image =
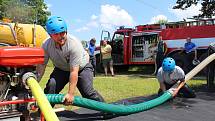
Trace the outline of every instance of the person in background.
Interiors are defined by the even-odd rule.
[[[194,58],[192,62],[194,65],[197,65],[201,62],[197,59],[197,48],[195,44],[195,43],[192,42],[190,37],[189,37],[186,39],[186,43],[184,45],[185,52],[188,54],[194,51]]]
[[[88,48],[88,52],[90,57],[90,62],[92,65],[94,69],[94,76],[95,78],[96,70],[96,58],[94,54],[96,48],[95,43],[96,43],[96,39],[94,38],[93,37],[90,41]]]
[[[112,76],[114,76],[113,63],[112,56],[111,55],[112,49],[110,45],[108,43],[107,45],[107,40],[103,40],[101,43],[101,48],[102,62],[104,68],[105,74],[106,77],[107,75],[108,70],[108,66],[109,64],[111,75]]]
[[[183,70],[178,66],[176,66],[175,61],[173,58],[168,57],[164,59],[162,63],[162,67],[160,67],[157,74],[157,78],[159,82],[160,86],[158,93],[158,95],[162,95],[164,91],[165,91],[171,88],[174,84],[178,83],[178,81],[182,82],[185,81],[185,74]],[[185,85],[179,90],[175,89],[174,92],[173,96],[176,96],[178,94],[180,96],[187,98],[192,98],[196,97],[196,96],[192,89],[191,90],[185,82]]]
[[[82,39],[81,43],[85,50],[88,52],[88,46],[87,41],[83,40]]]
[[[38,65],[37,67],[38,79],[39,81],[42,77],[44,73],[47,64],[50,58],[54,66],[54,69],[50,76],[50,77],[46,85],[44,92],[50,94],[58,94],[64,87],[67,83],[69,83],[69,87],[67,92],[65,95],[63,100],[65,105],[69,105],[73,103],[74,99],[75,92],[76,86],[79,90],[79,91],[83,97],[94,100],[103,102],[104,100],[102,96],[93,88],[93,68],[92,66],[87,59],[88,54],[84,49],[80,41],[71,37],[67,32],[67,25],[63,18],[56,16],[52,16],[47,20],[46,25],[46,29],[50,37],[43,43],[42,48],[44,49],[45,55],[44,60],[44,64]]]
[[[83,40],[82,39],[81,43],[85,51],[89,54],[88,51],[88,46],[87,41]],[[90,56],[87,56],[87,59],[90,63]]]
[[[163,41],[161,36],[160,35],[157,46],[156,61],[157,66],[156,73],[156,75],[158,70],[161,66],[164,58],[165,58],[165,54],[167,51],[166,43]]]

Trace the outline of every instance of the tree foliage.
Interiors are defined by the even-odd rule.
[[[32,23],[36,22],[37,24],[44,25],[47,18],[50,14],[50,13],[51,12],[47,11],[47,7],[43,0],[0,0],[0,14],[1,18],[8,18],[12,20],[13,22],[26,23]]]
[[[176,5],[172,8],[175,9],[181,9],[183,10],[190,7],[192,5],[198,5],[196,4],[201,3],[202,7],[200,11],[203,13],[198,15],[199,16],[194,16],[194,18],[210,18],[215,15],[215,0],[177,0]]]
[[[161,19],[157,21],[156,20],[155,24],[164,24],[168,23],[168,20],[164,19]]]

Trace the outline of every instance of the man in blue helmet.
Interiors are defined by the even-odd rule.
[[[157,78],[159,82],[160,86],[160,88],[158,92],[159,95],[163,94],[163,92],[169,89],[175,84],[179,81],[185,81],[185,74],[183,70],[178,66],[176,66],[175,61],[173,58],[168,57],[164,59],[162,63],[162,67],[160,67],[157,74]],[[189,88],[187,84],[186,84],[179,90],[174,90],[174,95],[172,96],[176,96],[176,94],[180,94],[178,95],[181,96],[188,98],[194,98],[196,96],[194,92]]]
[[[63,89],[65,85],[69,82],[69,88],[67,93],[64,98],[64,104],[67,105],[72,104],[74,99],[74,95],[76,87],[80,90],[79,91],[83,97],[91,99],[98,101],[104,101],[103,97],[93,88],[93,68],[91,64],[89,62],[89,55],[84,49],[80,41],[72,37],[68,34],[67,33],[67,26],[65,20],[60,17],[56,16],[52,16],[47,20],[46,25],[46,29],[50,37],[43,43],[42,48],[44,49],[45,53],[45,59],[44,64],[40,65],[37,66],[37,70],[39,81],[41,79],[44,73],[46,65],[47,65],[49,59],[51,60],[54,66],[54,70],[51,74],[47,84],[46,83],[45,93],[48,93],[57,94]]]

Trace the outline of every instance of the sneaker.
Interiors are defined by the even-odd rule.
[[[193,65],[197,65],[201,62],[199,60],[195,59],[192,61]]]

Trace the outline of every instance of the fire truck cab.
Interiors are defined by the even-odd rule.
[[[156,56],[157,46],[159,39],[162,39],[166,45],[167,52],[165,54],[166,57],[172,57],[176,60],[176,64],[184,69],[186,73],[190,71],[195,65],[191,64],[195,54],[186,54],[183,48],[186,42],[186,38],[191,38],[192,42],[196,44],[197,48],[197,55],[199,60],[201,61],[207,57],[207,49],[211,42],[215,42],[215,19],[205,19],[203,20],[199,20],[186,22],[186,21],[175,22],[171,22],[164,24],[160,25],[160,24],[139,25],[134,28],[127,28],[121,27],[115,31],[112,38],[109,42],[112,48],[112,57],[114,64],[115,68],[128,69],[129,66],[136,65],[154,64]],[[109,32],[105,31],[102,32],[101,40],[110,36]],[[96,54],[97,60],[97,65],[101,62],[100,56]],[[106,32],[109,34],[104,34]]]

